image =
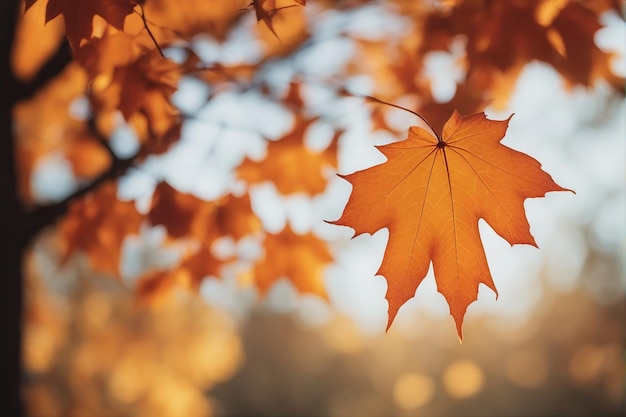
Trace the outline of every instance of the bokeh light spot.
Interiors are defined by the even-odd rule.
[[[393,394],[394,400],[399,407],[406,410],[411,410],[423,406],[431,400],[435,391],[435,385],[432,379],[426,375],[415,373],[405,373],[394,383]]]
[[[461,360],[453,363],[446,368],[443,374],[443,382],[445,390],[451,397],[460,398],[468,398],[477,394],[484,387],[484,374],[481,368],[474,362],[467,360]]]

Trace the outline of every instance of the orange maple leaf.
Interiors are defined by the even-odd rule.
[[[280,139],[269,143],[266,157],[261,161],[245,160],[237,169],[238,177],[249,183],[254,184],[270,180],[274,182],[279,192],[283,194],[289,194],[303,192],[313,195],[321,193],[325,190],[328,180],[324,173],[327,168],[336,169],[337,163],[337,144],[341,131],[336,132],[329,146],[324,151],[315,151],[308,148],[303,141],[308,128],[318,119],[305,119],[298,117],[292,130]]]
[[[216,233],[211,232],[211,238],[201,244],[197,251],[187,253],[177,266],[168,270],[150,270],[138,279],[134,301],[139,305],[148,305],[155,306],[171,295],[176,288],[183,288],[195,292],[199,290],[201,282],[207,277],[212,276],[218,277],[223,266],[232,259],[217,259],[210,247],[216,237]]]
[[[206,235],[215,214],[217,206],[214,202],[203,200],[191,194],[180,192],[166,182],[161,182],[156,186],[153,196],[151,210],[147,213],[151,224],[165,226],[169,236],[175,239],[187,236],[192,236],[200,239]]]
[[[167,120],[171,119],[175,113],[173,107],[169,102],[169,96],[176,91],[178,79],[180,75],[178,66],[171,61],[162,58],[155,50],[142,56],[131,65],[116,67],[112,81],[97,96],[105,103],[105,107],[118,108],[125,118],[129,119],[133,114],[140,111],[145,113],[150,122],[156,124],[160,118]]]
[[[60,225],[60,235],[64,245],[64,262],[77,250],[85,251],[94,269],[115,276],[119,276],[120,256],[123,241],[128,235],[138,234],[143,217],[136,209],[134,201],[122,201],[117,198],[117,186],[112,182],[106,182],[92,193],[88,194],[84,199],[75,201],[70,205],[69,212]]]
[[[29,11],[23,15],[18,17],[14,44],[11,54],[11,64],[16,76],[23,81],[27,81],[33,78],[42,67],[53,55],[58,49],[65,36],[65,32],[62,19],[57,19],[44,25],[41,25],[45,18],[46,6],[43,2],[37,2]]]
[[[261,231],[261,223],[258,217],[252,211],[249,195],[239,197],[228,195],[216,201],[206,201],[191,194],[180,192],[166,182],[162,182],[157,185],[153,197],[152,206],[148,214],[151,224],[156,225],[164,225],[172,238],[191,237],[201,240],[207,241],[209,233],[219,236],[229,236],[236,240],[255,233]]]
[[[162,57],[157,50],[145,51],[135,42],[133,37],[121,32],[108,34],[102,38],[96,38],[83,45],[76,53],[76,59],[87,71],[93,80],[91,90],[94,107],[100,115],[120,111],[126,120],[140,132],[142,125],[150,131],[148,136],[151,140],[149,148],[150,152],[157,153],[165,151],[171,143],[178,139],[181,121],[176,110],[170,101],[170,97],[176,90],[181,74],[181,67],[172,61]]]
[[[477,299],[479,284],[484,284],[496,292],[479,234],[478,220],[482,218],[502,237],[512,244],[536,244],[530,232],[523,205],[525,198],[541,197],[550,191],[571,191],[558,186],[534,158],[500,144],[510,119],[500,121],[488,120],[483,112],[463,117],[455,111],[443,128],[443,135],[440,139],[420,127],[410,127],[407,140],[377,147],[388,158],[387,162],[343,177],[353,184],[353,190],[341,217],[332,223],[352,227],[357,234],[374,233],[385,226],[389,231],[389,241],[378,273],[384,276],[388,283],[386,298],[389,303],[388,329],[401,306],[413,296],[432,262],[438,290],[448,302],[460,339],[462,339],[462,321],[468,305]]]
[[[46,15],[46,23],[62,13],[65,21],[66,34],[73,50],[77,50],[80,45],[82,39],[90,39],[93,31],[93,19],[97,14],[118,30],[122,30],[126,16],[132,13],[137,0],[49,0],[47,4]],[[38,0],[25,0],[26,11]]]
[[[512,86],[525,63],[536,60],[552,65],[563,77],[570,86],[578,84],[590,86],[600,79],[605,79],[619,91],[624,91],[624,79],[610,71],[612,55],[599,49],[593,40],[595,33],[601,28],[599,12],[614,7],[608,2],[542,1],[507,1],[478,2],[470,1],[460,2],[449,15],[431,14],[424,23],[425,40],[420,45],[419,56],[434,50],[447,50],[451,40],[461,35],[467,40],[466,53],[467,79],[480,80],[482,89],[487,90],[502,106],[510,94]],[[499,35],[507,32],[506,38]]]
[[[194,291],[198,290],[203,279],[209,276],[219,276],[223,267],[234,258],[217,258],[212,249],[215,242],[222,237],[231,237],[234,241],[261,231],[261,222],[252,210],[249,195],[241,196],[227,195],[215,201],[206,201],[191,194],[180,192],[166,182],[162,182],[157,185],[153,197],[152,206],[147,215],[152,225],[164,225],[171,239],[192,238],[199,245],[184,253],[178,265],[168,271],[156,270],[149,271],[140,278],[137,285],[137,302],[142,303],[156,304],[175,287],[184,287]]]
[[[316,294],[327,300],[323,276],[324,265],[332,262],[333,258],[326,243],[310,232],[304,235],[296,234],[288,224],[282,231],[276,234],[267,234],[264,242],[265,254],[254,267],[254,280],[261,293],[266,293],[275,282],[281,278],[288,278],[299,292]]]

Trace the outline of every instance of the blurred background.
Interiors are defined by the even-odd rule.
[[[481,233],[499,297],[483,288],[464,319],[464,343],[460,344],[446,303],[437,290],[431,272],[388,330],[385,278],[376,275],[387,241],[387,231],[352,238],[351,230],[323,222],[339,218],[351,189],[348,183],[337,176],[384,162],[374,146],[405,138],[407,128],[418,122],[412,114],[365,101],[362,96],[371,95],[428,113],[431,104],[463,106],[462,94],[470,79],[472,36],[454,35],[442,50],[421,49],[420,64],[412,66],[375,45],[384,41],[410,49],[413,33],[428,25],[431,10],[399,2],[338,2],[335,8],[322,1],[283,13],[297,13],[307,32],[305,37],[292,26],[296,15],[280,15],[274,22],[277,40],[249,13],[242,15],[223,40],[201,34],[191,38],[192,49],[203,61],[254,67],[265,88],[220,88],[194,76],[183,76],[172,101],[185,117],[181,139],[162,155],[150,156],[120,179],[116,196],[145,210],[159,180],[206,200],[237,190],[249,192],[253,209],[267,232],[276,233],[288,224],[298,233],[314,233],[330,247],[335,260],[324,267],[323,278],[329,299],[298,293],[288,279],[281,279],[263,295],[247,282],[241,264],[226,268],[220,277],[207,276],[197,294],[175,289],[156,305],[138,306],[133,291],[143,271],[173,262],[177,252],[164,244],[165,227],[143,225],[140,235],[125,238],[120,263],[122,279],[117,281],[91,268],[87,257],[78,253],[63,263],[55,227],[40,234],[25,257],[24,396],[29,417],[130,416],[322,416],[345,417],[390,416],[622,416],[625,408],[625,179],[626,106],[622,90],[601,77],[587,83],[571,82],[549,62],[523,57],[523,65],[501,72],[500,85],[492,84],[483,109],[489,118],[502,120],[514,113],[504,144],[535,157],[560,185],[575,191],[525,201],[525,207],[538,248],[509,245],[481,221]],[[267,154],[267,143],[289,132],[297,116],[270,96],[285,96],[296,81],[303,110],[319,118],[306,133],[305,143],[313,149],[326,149],[337,129],[342,131],[338,149],[338,170],[326,172],[327,188],[314,196],[303,193],[282,194],[272,182],[248,184],[233,173],[244,158],[260,160]],[[68,157],[56,153],[35,163],[28,183],[35,202],[59,201],[82,184]],[[616,9],[599,12],[599,29],[592,32],[594,46],[611,56],[611,73],[626,77],[626,24]],[[132,154],[138,145],[135,133],[121,120],[111,134],[111,146],[119,155]],[[395,92],[398,74],[416,70],[415,84],[424,83],[430,101]],[[224,242],[216,249],[248,259],[261,249],[252,242]],[[86,97],[78,95],[67,110],[79,120],[91,111]],[[184,62],[189,50],[173,45],[164,51],[171,60]],[[452,19],[457,2],[435,2],[437,12]],[[37,96],[15,117],[35,116]],[[405,66],[392,76],[391,65]],[[383,123],[388,129],[374,129],[374,123]]]

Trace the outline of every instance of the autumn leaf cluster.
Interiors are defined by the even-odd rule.
[[[77,187],[59,198],[70,202],[68,211],[58,224],[58,247],[65,261],[83,251],[96,271],[122,278],[123,249],[129,237],[141,235],[144,228],[163,227],[167,233],[162,245],[178,253],[173,263],[144,269],[132,284],[139,304],[159,304],[180,286],[196,291],[207,277],[220,277],[234,264],[242,285],[254,285],[263,295],[281,278],[288,278],[299,291],[326,297],[324,270],[334,259],[329,242],[311,230],[299,230],[288,223],[279,231],[268,229],[254,209],[254,188],[270,183],[281,196],[322,196],[340,166],[342,152],[348,153],[349,115],[338,113],[336,104],[359,102],[369,113],[371,135],[382,132],[400,141],[379,148],[389,162],[345,177],[354,187],[339,224],[351,227],[358,233],[373,233],[387,226],[391,235],[380,272],[387,279],[390,323],[402,304],[412,296],[432,261],[440,292],[447,298],[460,335],[463,316],[482,282],[495,290],[478,234],[477,220],[483,218],[510,243],[534,244],[523,209],[523,200],[561,189],[534,159],[501,145],[508,121],[491,121],[481,113],[486,107],[505,108],[516,81],[527,63],[539,61],[559,72],[566,87],[590,87],[602,82],[621,92],[625,81],[611,70],[613,55],[593,43],[604,13],[622,13],[619,1],[535,0],[497,0],[409,1],[199,0],[176,2],[169,0],[25,0],[11,64],[17,77],[26,82],[35,78],[49,60],[66,56],[66,64],[31,98],[16,105],[14,112],[20,195],[25,205],[34,206],[50,203],[38,195],[33,183],[47,162],[60,160],[69,166]],[[164,175],[153,175],[145,205],[120,195],[120,179],[173,151],[185,138],[186,128],[201,119],[202,108],[227,96],[242,100],[253,95],[268,106],[277,106],[290,122],[280,133],[265,134],[267,126],[245,124],[253,115],[242,110],[235,120],[263,139],[265,154],[262,158],[248,153],[229,167],[230,183],[210,198],[174,183]],[[443,56],[454,64],[455,76],[447,79],[446,94],[434,86],[439,81],[428,65],[434,56]],[[259,255],[245,260],[236,250],[223,255],[215,248],[224,242],[254,241],[261,249]],[[194,108],[176,94],[185,82],[200,86],[201,103]],[[399,127],[393,121],[394,102],[417,114],[413,127]],[[360,30],[349,25],[360,13],[378,16],[382,23]],[[306,141],[323,126],[328,132],[324,146],[312,146]],[[216,129],[231,129],[233,123],[211,119]],[[235,141],[224,134],[218,141]]]

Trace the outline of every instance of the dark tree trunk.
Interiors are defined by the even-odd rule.
[[[20,417],[24,415],[20,393],[21,389],[21,327],[23,303],[21,262],[23,252],[28,242],[27,230],[24,226],[25,214],[17,197],[16,167],[15,165],[11,110],[19,95],[19,87],[14,78],[10,66],[10,59],[19,2],[15,0],[1,0],[0,17],[0,80],[2,87],[0,93],[0,180],[0,283],[1,291],[0,308],[1,334],[0,351],[2,363],[1,373],[4,381],[0,390],[0,404],[2,416]]]
[[[0,414],[9,417],[22,417],[24,412],[21,396],[21,387],[23,374],[21,356],[23,300],[23,283],[22,262],[24,253],[33,238],[45,227],[51,225],[66,212],[70,198],[59,203],[27,211],[18,197],[17,176],[13,130],[12,108],[18,101],[29,98],[61,71],[71,59],[71,51],[67,42],[63,43],[55,55],[43,66],[35,77],[26,83],[17,80],[12,71],[10,61],[18,15],[21,4],[20,0],[0,0],[0,190],[0,323],[0,355],[2,363],[0,370],[2,382],[0,386]]]

